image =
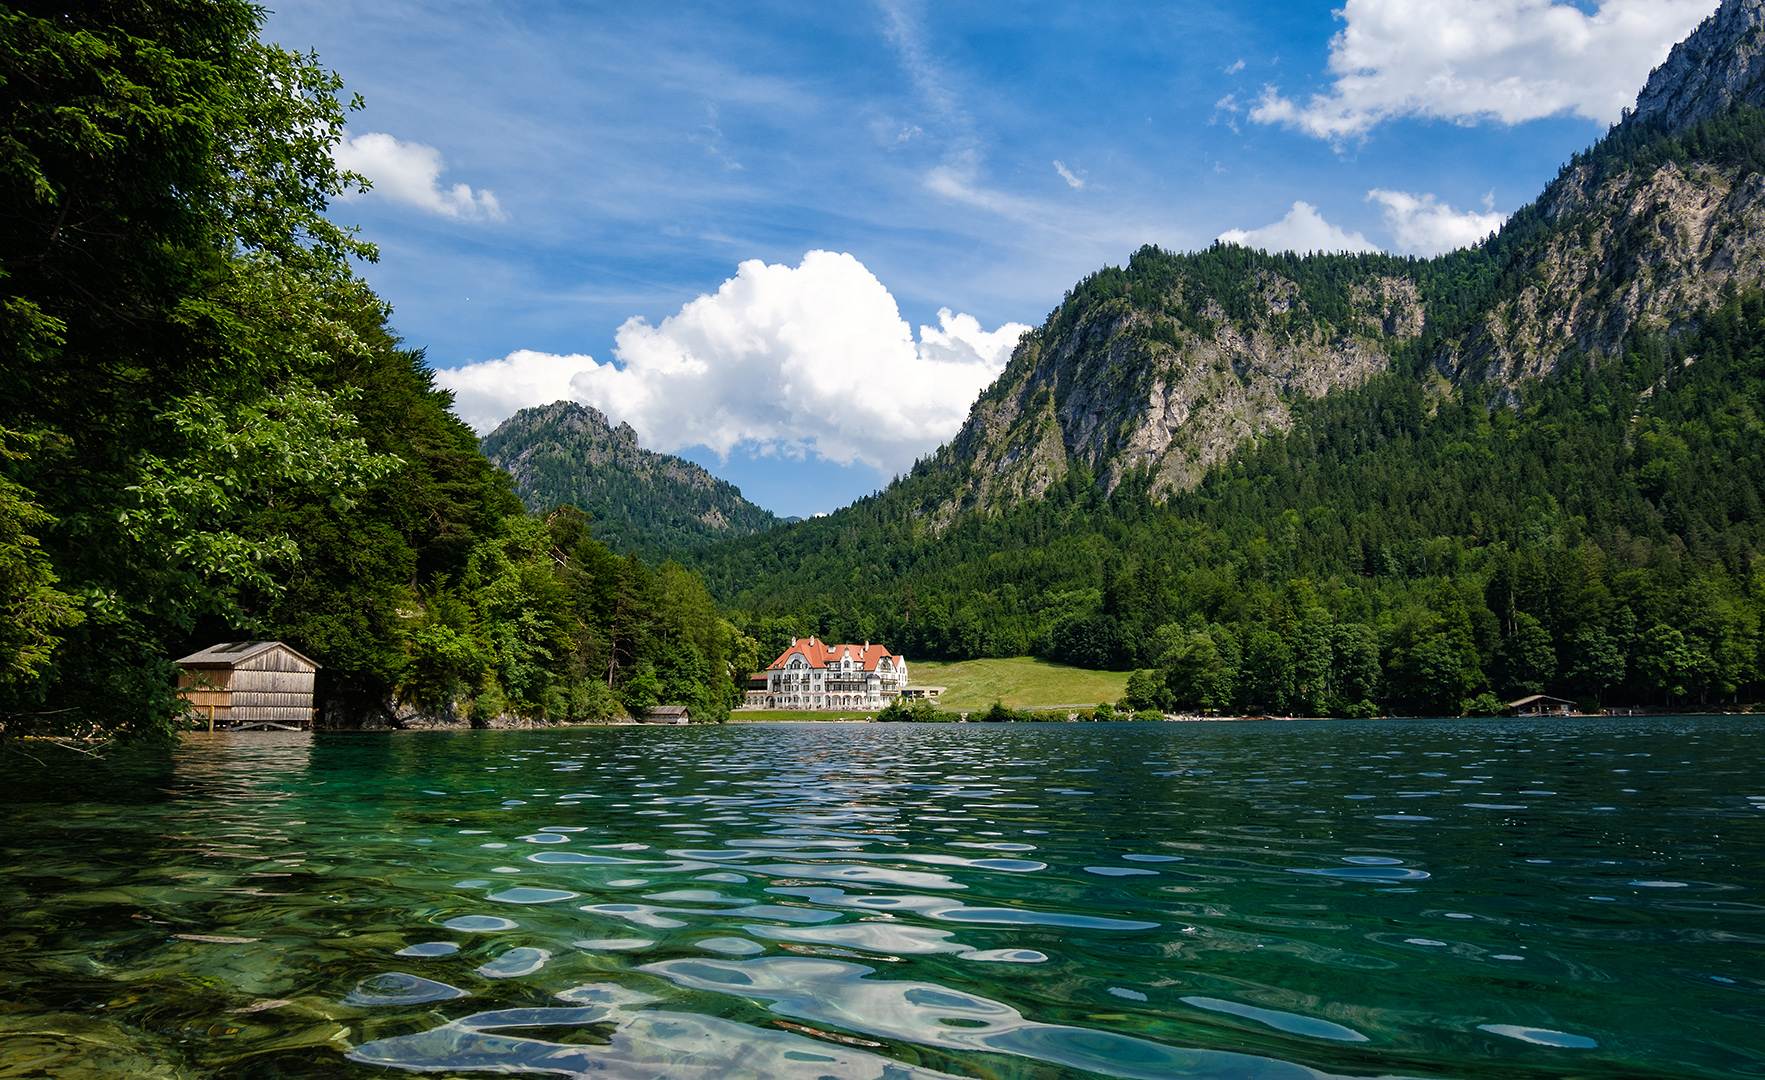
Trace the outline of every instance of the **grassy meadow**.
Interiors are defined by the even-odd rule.
[[[1060,706],[1091,707],[1102,701],[1115,701],[1124,694],[1129,672],[1096,671],[1068,666],[1033,657],[1002,658],[951,662],[909,661],[910,682],[915,685],[942,685],[948,688],[938,702],[944,709],[961,710],[983,710],[997,700],[1014,709]]]

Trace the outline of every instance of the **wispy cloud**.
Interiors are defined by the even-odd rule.
[[[1242,59],[1239,59],[1224,69],[1224,73],[1228,75],[1236,74],[1244,70],[1246,66],[1246,62]]]
[[[1061,161],[1057,159],[1052,163],[1055,170],[1066,183],[1073,189],[1083,189],[1086,185],[1085,179],[1072,171]]]
[[[1283,96],[1277,87],[1267,87],[1250,117],[1261,123],[1286,125],[1321,138],[1338,139],[1363,135],[1377,124],[1397,117],[1417,116],[1473,123],[1489,118],[1507,125],[1567,112],[1605,123],[1616,120],[1648,75],[1675,43],[1716,7],[1715,0],[1606,0],[1591,14],[1569,3],[1535,0],[1349,0],[1336,13],[1347,25],[1332,38],[1329,69],[1336,78],[1327,93],[1314,94],[1304,103]]]
[[[1239,134],[1239,128],[1237,122],[1237,115],[1242,111],[1242,107],[1237,103],[1235,94],[1227,94],[1214,103],[1214,110],[1208,121],[1209,126],[1221,122],[1222,118],[1226,126],[1235,134]]]
[[[366,133],[342,139],[334,148],[333,156],[340,168],[358,173],[368,178],[374,192],[396,201],[451,218],[469,220],[486,219],[503,220],[504,214],[493,192],[481,189],[475,192],[468,184],[458,183],[444,189],[439,182],[445,167],[440,151],[426,144],[402,141],[386,133]]]
[[[743,170],[743,165],[724,150],[725,138],[719,122],[719,112],[715,104],[707,103],[705,107],[707,120],[700,127],[700,131],[704,133],[690,136],[691,140],[704,147],[706,151],[728,169],[734,171]]]
[[[900,65],[928,110],[927,122],[943,146],[941,163],[928,170],[923,184],[928,190],[954,200],[1023,221],[1040,215],[1030,209],[1027,200],[990,190],[982,179],[986,151],[973,119],[931,55],[918,5],[911,0],[878,0],[886,19],[885,35],[896,50]]]
[[[944,120],[972,130],[972,122],[961,107],[958,95],[948,87],[940,67],[932,60],[919,14],[911,0],[881,0],[879,7],[886,18],[885,34],[897,52],[902,69],[914,84],[919,95],[932,112]]]
[[[1043,203],[976,183],[975,170],[972,166],[942,165],[929,170],[924,179],[924,187],[944,198],[1059,235],[1066,235],[1068,231]]]

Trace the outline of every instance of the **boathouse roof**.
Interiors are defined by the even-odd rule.
[[[176,661],[179,666],[190,668],[226,668],[247,669],[270,666],[286,669],[288,662],[292,661],[294,670],[316,671],[320,665],[283,642],[273,641],[247,640],[218,644],[191,654]]]
[[[1507,707],[1511,709],[1545,705],[1553,706],[1560,705],[1577,706],[1577,701],[1541,694],[1535,694],[1507,703]]]

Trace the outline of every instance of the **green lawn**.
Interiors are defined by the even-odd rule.
[[[849,720],[858,720],[874,716],[877,710],[866,711],[853,709],[816,711],[806,710],[735,710],[730,713],[729,723],[821,721],[836,721],[843,717]]]
[[[1130,673],[1080,669],[1036,658],[1021,657],[1005,659],[985,659],[955,662],[910,661],[909,674],[912,685],[942,685],[948,688],[938,702],[943,708],[957,710],[985,709],[998,699],[1011,708],[1033,708],[1064,705],[1090,707],[1104,700],[1114,701],[1122,697]]]

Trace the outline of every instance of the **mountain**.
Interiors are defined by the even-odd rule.
[[[1155,495],[1194,489],[1208,470],[1263,433],[1291,430],[1293,402],[1359,386],[1397,362],[1423,358],[1444,383],[1519,404],[1527,380],[1554,374],[1564,362],[1599,364],[1618,354],[1633,331],[1679,331],[1728,289],[1755,287],[1765,276],[1765,129],[1756,107],[1765,97],[1765,12],[1756,0],[1724,4],[1653,73],[1634,111],[1591,151],[1576,155],[1536,201],[1517,212],[1498,235],[1471,249],[1424,261],[1380,255],[1296,257],[1221,245],[1192,255],[1142,248],[1123,270],[1107,268],[1081,282],[1041,327],[1027,336],[959,433],[934,459],[951,480],[949,498],[928,510],[940,522],[956,511],[1037,497],[1078,463],[1113,489],[1129,471],[1146,470]]]
[[[739,489],[685,459],[643,449],[629,424],[612,427],[600,411],[565,400],[516,413],[482,440],[483,454],[514,479],[516,492],[529,509],[542,513],[562,504],[576,506],[593,516],[595,537],[618,551],[692,548],[720,539],[749,536],[780,524],[774,514],[743,499]]]
[[[746,611],[749,632],[764,641],[785,632],[888,641],[898,652],[955,657],[1034,653],[1094,666],[1159,667],[1168,703],[1239,708],[1487,710],[1494,696],[1544,691],[1591,701],[1609,693],[1664,703],[1765,691],[1765,156],[1765,0],[1728,0],[1652,73],[1637,106],[1485,242],[1438,257],[1268,254],[1228,245],[1182,254],[1150,247],[1081,281],[1019,347],[953,439],[883,492],[828,517],[705,548],[694,560],[715,593]]]
[[[1765,52],[1761,39],[1765,32],[1765,18],[1757,5],[1725,3],[1671,52],[1667,60],[1653,72],[1639,96],[1637,106],[1625,120],[1629,123],[1661,122],[1672,128],[1682,129],[1720,114],[1737,104],[1765,106]]]

